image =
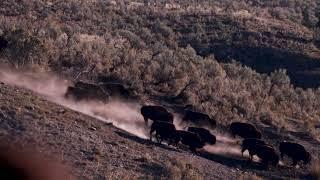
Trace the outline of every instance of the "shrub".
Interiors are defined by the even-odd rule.
[[[168,176],[169,179],[178,180],[178,179],[195,180],[203,180],[204,178],[199,172],[196,168],[184,161],[180,159],[171,159],[171,161],[166,163],[166,167],[167,167],[169,173]]]

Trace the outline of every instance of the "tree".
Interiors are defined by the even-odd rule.
[[[265,94],[261,102],[256,109],[255,114],[261,110],[261,108],[264,104],[268,96],[269,97],[270,97],[275,86],[281,86],[290,85],[290,79],[287,75],[286,73],[286,69],[280,69],[273,72],[271,73],[270,78],[270,83],[271,81],[270,87],[268,91],[269,92]]]

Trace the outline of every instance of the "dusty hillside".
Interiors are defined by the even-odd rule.
[[[204,176],[209,177],[228,177],[233,180],[241,173],[233,168],[232,173],[227,167],[193,155],[187,152],[170,148],[166,146],[160,146],[126,132],[113,126],[112,124],[104,122],[47,101],[35,94],[20,88],[11,87],[1,82],[1,130],[2,138],[8,141],[21,142],[27,147],[34,146],[40,151],[53,155],[62,160],[73,167],[73,173],[78,177],[85,179],[102,179],[106,178],[110,179],[129,179],[141,177],[160,177],[177,176],[200,177]]]
[[[1,99],[1,126],[0,131],[4,140],[10,142],[18,142],[27,147],[33,146],[39,151],[56,157],[72,167],[73,174],[81,179],[136,179],[150,177],[203,179],[236,179],[240,177],[260,176],[268,178],[293,177],[306,177],[310,167],[301,167],[297,169],[281,165],[280,167],[267,170],[257,163],[247,164],[246,159],[241,158],[239,146],[236,141],[229,137],[224,130],[217,130],[213,131],[218,137],[217,145],[205,147],[198,156],[193,155],[184,147],[175,148],[150,142],[147,138],[147,131],[144,127],[142,117],[135,116],[138,112],[137,106],[133,106],[124,102],[112,103],[106,105],[95,105],[95,109],[88,107],[94,105],[84,102],[75,104],[65,100],[63,102],[59,94],[64,90],[62,81],[57,79],[54,83],[52,76],[48,78],[34,78],[40,76],[31,76],[2,73],[1,81],[6,81],[0,85]],[[286,133],[282,138],[297,141],[305,145],[311,152],[319,153],[320,142],[298,132],[296,134]],[[266,127],[262,130],[267,141],[276,145],[280,136],[273,127]],[[55,91],[53,84],[58,84],[61,83],[60,91]],[[23,89],[13,85],[25,87],[35,92]],[[112,111],[101,109],[101,107],[108,108]],[[82,113],[74,111],[68,108],[83,112]],[[115,125],[123,129],[118,129]]]
[[[8,140],[20,140],[26,144],[35,145],[39,150],[57,155],[62,160],[71,165],[76,176],[90,179],[108,177],[119,177],[171,176],[217,178],[234,178],[246,173],[266,177],[306,177],[311,167],[295,169],[284,166],[267,171],[262,169],[258,164],[248,165],[239,155],[239,148],[236,142],[226,135],[224,130],[233,120],[250,122],[260,129],[266,141],[276,146],[283,140],[290,140],[303,144],[311,152],[314,158],[319,157],[320,117],[319,59],[320,55],[319,2],[315,0],[304,1],[288,0],[278,0],[266,1],[259,0],[175,1],[149,1],[69,0],[65,1],[49,0],[20,1],[14,0],[2,0],[0,4],[0,37],[8,44],[0,50],[0,80],[6,84],[1,84],[1,130]],[[219,138],[220,143],[215,147],[205,147],[210,152],[202,151],[201,156],[193,156],[183,148],[178,150],[153,144],[146,140],[148,134],[139,113],[139,107],[145,103],[162,104],[175,113],[177,122],[182,107],[190,103],[194,110],[208,114],[218,122],[220,129],[213,131]],[[78,103],[66,100],[63,96],[68,85],[78,80],[82,80],[94,83],[120,83],[138,98],[139,102],[125,102],[113,101],[107,104],[92,102]]]

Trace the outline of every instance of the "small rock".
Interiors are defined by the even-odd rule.
[[[64,114],[66,111],[65,109],[59,109],[58,113]]]
[[[91,155],[86,157],[87,159],[87,160],[91,161],[95,161],[95,157]]]
[[[111,146],[118,146],[118,144],[114,142],[105,141],[105,144],[109,144]]]
[[[104,124],[108,126],[110,126],[114,124],[112,122],[108,122]]]
[[[89,129],[93,131],[94,131],[98,130],[94,127],[90,127]]]
[[[25,108],[31,111],[35,110],[36,109],[32,106],[28,106],[30,105],[26,106],[25,107]]]
[[[192,169],[192,165],[188,163],[186,165],[187,170],[188,169]]]
[[[142,157],[133,159],[134,161],[143,162],[147,162],[148,160],[146,158]]]

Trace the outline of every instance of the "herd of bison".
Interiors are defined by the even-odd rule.
[[[140,110],[147,127],[149,119],[153,121],[150,130],[150,138],[151,142],[155,132],[155,137],[158,143],[167,142],[168,145],[176,146],[180,143],[188,147],[192,153],[197,153],[197,149],[201,148],[208,144],[213,146],[216,142],[216,137],[206,128],[213,129],[216,127],[216,121],[206,114],[190,110],[188,105],[184,109],[184,113],[182,121],[197,127],[188,127],[187,130],[178,130],[173,123],[174,119],[174,115],[165,108],[161,106],[151,105],[143,105]],[[243,138],[241,146],[242,156],[246,149],[249,153],[249,162],[252,161],[253,156],[255,155],[261,159],[262,165],[267,166],[270,164],[277,166],[279,162],[279,156],[276,149],[271,145],[262,140],[262,133],[254,126],[252,124],[240,122],[232,122],[229,127],[229,131],[234,138],[237,136]],[[110,99],[110,97],[116,96],[128,99],[132,96],[129,91],[121,84],[115,83],[91,84],[80,81],[69,87],[68,88],[65,95],[66,98],[72,98],[75,100],[92,100],[92,99],[105,101]],[[292,159],[293,165],[296,165],[300,160],[307,164],[311,162],[311,154],[301,145],[297,143],[284,141],[280,143],[279,148],[281,159],[285,155]]]
[[[147,125],[149,119],[153,120],[150,132],[150,139],[151,141],[154,133],[158,143],[165,141],[170,145],[176,145],[180,142],[188,147],[195,154],[196,150],[203,147],[207,144],[214,145],[216,142],[216,137],[208,130],[202,127],[188,127],[187,130],[177,130],[173,122],[173,115],[163,107],[161,106],[146,105],[141,108],[141,113]],[[279,164],[279,156],[275,148],[261,139],[262,135],[252,124],[240,122],[231,122],[229,129],[233,137],[240,136],[243,140],[241,146],[242,155],[247,149],[249,153],[249,160],[251,161],[254,155],[255,155],[261,159],[262,164],[267,166],[271,164],[275,166]],[[281,159],[285,155],[292,159],[294,166],[300,161],[302,161],[306,164],[310,163],[311,159],[310,153],[301,145],[297,143],[284,141],[280,143],[279,148]],[[187,122],[191,120],[192,124],[197,124],[197,122],[206,121],[206,122],[210,119],[212,128],[217,123],[207,115],[202,113],[189,110],[185,110],[184,116],[182,120]]]

